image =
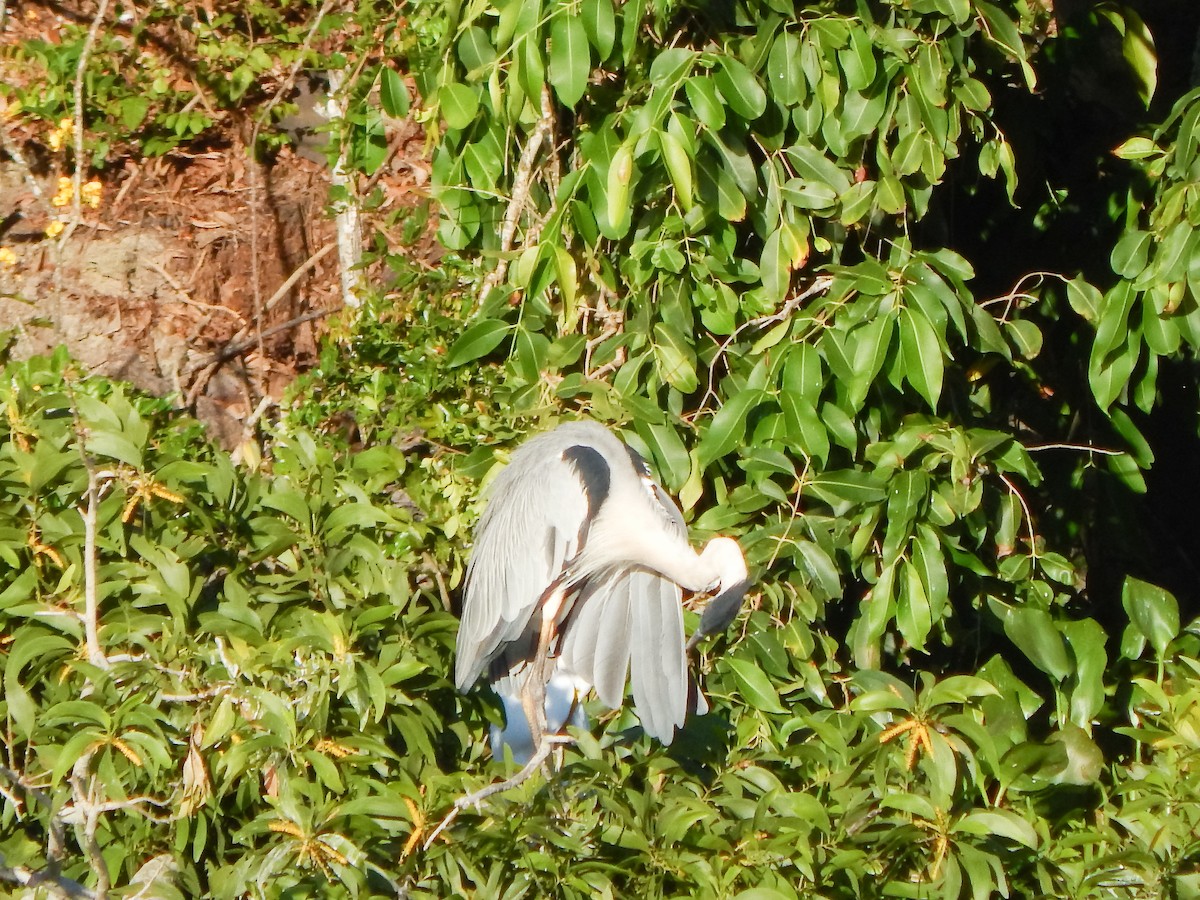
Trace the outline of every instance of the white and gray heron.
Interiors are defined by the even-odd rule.
[[[714,537],[698,554],[690,544],[681,511],[654,479],[642,458],[607,429],[592,421],[569,422],[523,443],[491,485],[467,569],[454,677],[458,690],[467,691],[485,670],[504,704],[506,727],[493,730],[493,752],[498,755],[507,744],[518,761],[528,760],[545,735],[559,732],[566,723],[583,724],[577,701],[593,686],[600,701],[613,710],[622,704],[627,676],[631,683],[634,706],[646,733],[669,745],[689,710],[707,709],[698,692],[691,695],[686,653],[703,637],[724,629],[735,618],[748,585],[745,559],[736,540]],[[715,592],[690,640],[685,643],[681,591]]]

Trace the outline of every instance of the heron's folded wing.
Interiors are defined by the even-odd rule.
[[[607,466],[595,451],[574,446],[553,431],[518,448],[509,465],[493,482],[484,514],[479,521],[466,579],[455,666],[455,682],[461,691],[469,687],[501,646],[522,636],[546,591],[554,587],[582,542],[591,510],[598,506],[607,490]]]
[[[628,573],[633,614],[633,643],[630,664],[631,682],[635,708],[646,732],[665,744],[670,744],[676,729],[683,725],[688,705],[688,681],[680,587],[654,572],[635,570]]]
[[[613,573],[585,585],[576,601],[559,648],[560,665],[595,688],[598,697],[609,709],[621,706],[628,672],[632,635],[632,616],[629,583],[620,573]]]

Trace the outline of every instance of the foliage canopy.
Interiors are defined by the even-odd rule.
[[[1010,0],[885,0],[804,4],[743,0],[719,8],[648,0],[407,4],[401,48],[436,143],[433,185],[447,265],[428,274],[381,250],[397,280],[331,343],[254,464],[236,465],[164,404],[75,373],[64,356],[9,364],[0,386],[0,560],[0,714],[0,876],[42,873],[133,893],[150,881],[160,896],[691,896],[1182,897],[1200,895],[1200,627],[1152,574],[1127,565],[1111,583],[1096,579],[1092,532],[1120,534],[1101,498],[1145,491],[1163,374],[1193,363],[1200,336],[1199,91],[1160,82],[1153,32],[1131,6],[1107,1],[1056,25],[1040,5]],[[751,608],[698,662],[713,709],[664,749],[642,737],[630,712],[606,714],[563,755],[558,772],[464,814],[428,848],[423,840],[454,799],[498,774],[481,743],[494,703],[452,691],[453,599],[480,484],[511,442],[537,424],[578,412],[617,425],[679,497],[696,535],[737,534],[758,577]],[[1137,111],[1087,163],[1107,176],[1098,189],[1067,179],[1036,196],[1023,175],[1038,171],[1037,141],[1016,138],[1006,114],[1067,90],[1056,75],[1081,45],[1113,64]],[[1056,248],[1078,208],[1105,210],[1092,257],[1064,256],[1038,270],[987,253],[999,230]],[[391,68],[366,66],[385,114],[404,114],[409,99]],[[302,5],[288,5],[265,33],[295,44]],[[378,110],[341,134],[371,148]],[[352,453],[336,424],[349,416],[367,449]],[[381,9],[364,3],[356,21],[377,22]],[[383,156],[352,154],[366,170]]]

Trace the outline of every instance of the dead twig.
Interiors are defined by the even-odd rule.
[[[70,898],[86,898],[86,900],[93,900],[95,895],[83,885],[71,879],[51,871],[49,867],[39,870],[33,870],[24,866],[0,867],[0,882],[14,883],[34,891],[36,897],[38,889],[44,889],[54,896]]]
[[[268,337],[309,321],[337,312],[342,307],[338,306],[327,309],[316,310],[264,331],[259,331],[248,343],[245,339],[250,331],[249,326],[244,326],[234,335],[226,346],[203,360],[188,367],[185,378],[199,372],[187,395],[184,406],[189,407],[194,405],[218,367],[223,363],[261,344]],[[263,313],[268,312],[283,299],[295,284],[323,258],[336,247],[336,243],[329,243],[314,253],[285,280],[263,306]]]
[[[555,121],[549,88],[543,85],[541,101],[541,115],[523,150],[515,174],[512,193],[502,224],[499,255],[496,267],[485,277],[479,296],[480,304],[492,290],[506,278],[508,264],[507,255],[513,247],[517,225],[527,202],[533,180],[534,166],[543,143],[552,136]]]
[[[547,759],[556,746],[569,743],[574,739],[566,736],[543,735],[536,752],[520,771],[508,779],[487,786],[457,799],[451,809],[426,839],[422,849],[427,850],[437,838],[457,817],[462,810],[472,806],[478,808],[482,801],[492,796],[518,787],[530,778]]]
[[[745,331],[752,328],[762,328],[782,322],[794,313],[807,299],[830,288],[834,279],[829,276],[821,276],[814,279],[806,288],[789,298],[777,312],[749,320],[734,330],[720,345],[709,366],[707,389],[699,407],[702,411],[709,399],[717,400],[715,386],[717,365],[725,356],[730,345]]]
[[[82,187],[84,164],[84,83],[87,67],[101,26],[107,14],[109,0],[99,0],[98,8],[92,21],[77,63],[73,88],[73,137],[74,151],[72,183],[73,189],[71,222],[60,238],[59,246],[65,246],[72,232],[82,221]]]
[[[161,275],[168,284],[177,294],[180,301],[186,305],[212,312],[218,312],[227,314],[236,318],[238,322],[245,325],[245,318],[235,310],[218,304],[210,304],[195,300],[190,295],[180,282],[171,275],[157,260],[149,259],[146,264]]]

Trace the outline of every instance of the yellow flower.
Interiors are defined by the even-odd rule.
[[[64,229],[64,224],[58,220],[52,220],[47,226],[45,230],[46,237],[51,239],[57,237]]]
[[[10,268],[16,265],[17,259],[15,252],[11,248],[5,247],[0,247],[0,267],[5,268]]]
[[[74,125],[72,118],[67,117],[60,120],[54,131],[50,133],[48,140],[52,150],[57,152],[62,148],[68,135],[72,132]]]
[[[89,206],[94,209],[99,207],[101,201],[102,191],[102,184],[97,180],[91,180],[84,184],[81,189],[82,201]]]
[[[58,180],[58,185],[57,192],[51,200],[51,204],[56,207],[64,207],[70,204],[73,194],[73,190],[72,179],[66,176],[60,176]]]

